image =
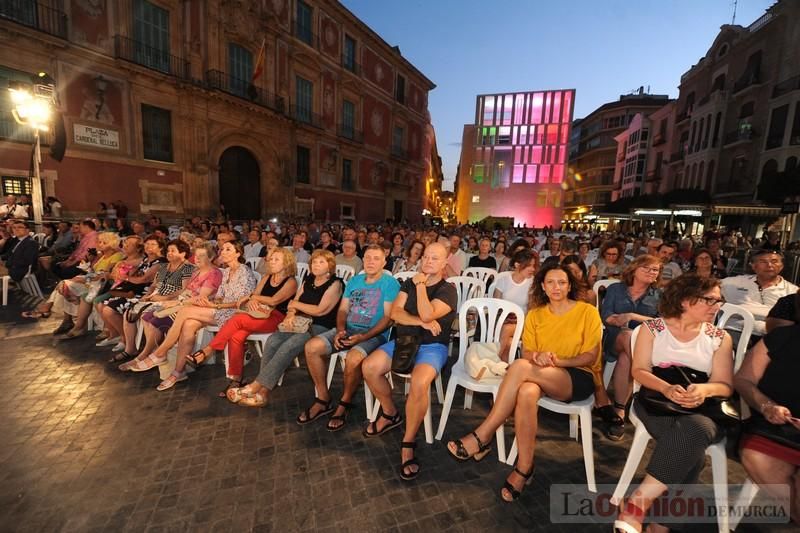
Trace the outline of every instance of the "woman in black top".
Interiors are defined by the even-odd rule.
[[[266,405],[270,393],[277,385],[285,371],[297,355],[302,352],[306,342],[314,337],[336,326],[336,315],[343,290],[343,283],[335,275],[336,264],[334,255],[326,250],[315,250],[311,256],[310,263],[310,272],[293,300],[289,302],[283,323],[291,325],[297,315],[311,317],[313,323],[305,333],[276,332],[271,335],[265,345],[259,374],[253,382],[243,387],[234,387],[227,390],[227,397],[231,402],[250,407],[262,407]],[[328,402],[323,413],[328,414],[333,410]]]
[[[746,422],[740,446],[742,463],[751,479],[769,493],[777,486],[791,486],[790,516],[796,524],[800,523],[800,493],[797,489],[800,472],[800,391],[797,386],[797,377],[800,373],[800,357],[796,346],[800,340],[800,316],[795,315],[795,324],[774,329],[761,339],[748,353],[734,380],[734,386],[752,410],[752,417]],[[776,497],[785,497],[785,494],[772,494]]]
[[[478,267],[487,268],[495,270],[497,269],[496,259],[490,255],[491,249],[491,241],[487,238],[482,238],[479,244],[478,254],[471,257],[468,263],[468,267]]]
[[[263,277],[251,295],[240,300],[238,307],[241,308],[246,302],[246,312],[239,312],[226,322],[208,345],[187,358],[189,364],[196,367],[204,361],[213,351],[228,348],[227,369],[228,385],[218,396],[225,398],[227,390],[233,387],[242,387],[242,377],[245,353],[245,344],[250,334],[257,333],[274,333],[288,312],[288,301],[297,293],[296,262],[294,254],[286,248],[278,248],[272,251],[268,259],[271,275]]]
[[[403,283],[392,308],[391,317],[396,324],[398,335],[411,335],[417,337],[419,345],[410,379],[410,388],[405,407],[406,421],[405,432],[401,446],[401,458],[400,477],[405,480],[415,479],[419,472],[419,464],[414,457],[415,438],[429,405],[430,385],[446,363],[451,326],[457,314],[457,293],[455,287],[442,278],[448,255],[447,249],[439,243],[431,243],[425,250],[421,263],[421,271]],[[378,416],[363,432],[367,438],[381,435],[403,423],[402,417],[392,399],[391,388],[385,374],[390,371],[396,342],[390,340],[367,357],[362,364],[363,378],[381,406]]]

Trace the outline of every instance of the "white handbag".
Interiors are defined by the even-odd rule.
[[[465,354],[465,363],[467,371],[472,378],[478,381],[504,376],[507,370],[508,364],[499,359],[499,343],[473,342],[468,348]]]

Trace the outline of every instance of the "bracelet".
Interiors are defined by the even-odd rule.
[[[766,408],[770,407],[775,405],[775,403],[770,399],[763,402],[762,403],[759,407],[759,411],[763,414]]]
[[[427,282],[421,281],[420,282],[416,282],[415,285],[417,286],[422,285],[423,285]]]

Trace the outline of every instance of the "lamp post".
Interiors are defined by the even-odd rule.
[[[40,147],[40,133],[49,131],[53,98],[53,86],[41,84],[26,84],[18,82],[10,82],[9,89],[13,105],[12,114],[18,124],[27,125],[33,128],[34,136],[33,171],[32,193],[33,215],[36,230],[40,232],[42,223],[43,199],[40,175],[41,152]]]

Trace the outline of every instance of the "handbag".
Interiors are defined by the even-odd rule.
[[[280,332],[297,333],[304,333],[308,332],[312,323],[312,319],[309,317],[295,315],[290,322],[285,319],[278,325],[278,329]]]
[[[417,335],[417,327],[398,327],[397,335],[395,341],[395,347],[392,358],[391,371],[397,374],[408,374],[412,371],[415,364],[417,353],[419,349],[421,340],[419,335]]]
[[[702,414],[721,424],[738,424],[741,420],[740,414],[734,403],[728,398],[709,397],[704,400],[703,404],[695,408],[686,408],[668,399],[660,392],[641,386],[637,396],[638,401],[649,414],[657,416],[676,416],[694,414]],[[709,378],[708,374],[688,367],[674,366],[667,367],[653,367],[651,371],[657,377],[668,383],[686,386],[693,384],[707,383]]]
[[[125,315],[126,319],[129,323],[136,323],[144,312],[153,305],[153,302],[135,302]]]
[[[467,349],[465,355],[465,365],[470,376],[477,381],[487,380],[493,378],[501,377],[505,375],[509,364],[500,360],[499,355],[500,343],[478,342],[473,342]]]

